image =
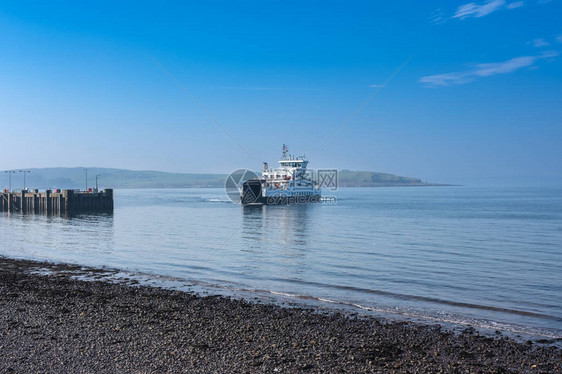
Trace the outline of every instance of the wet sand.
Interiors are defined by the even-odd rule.
[[[0,373],[283,373],[306,372],[351,373],[374,372],[445,373],[562,373],[562,349],[550,345],[551,341],[519,342],[504,336],[484,336],[469,327],[462,333],[449,332],[436,325],[349,317],[338,313],[324,314],[308,310],[268,305],[220,297],[202,297],[190,293],[143,286],[122,285],[108,282],[77,280],[61,271],[46,275],[32,274],[38,268],[55,268],[52,264],[0,258]]]

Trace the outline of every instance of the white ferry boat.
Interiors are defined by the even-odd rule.
[[[321,198],[321,190],[316,182],[312,179],[312,173],[307,171],[308,162],[304,156],[295,157],[288,154],[288,147],[284,144],[282,158],[279,162],[281,167],[274,169],[269,169],[267,162],[264,162],[264,167],[261,178],[256,178],[245,181],[240,188],[240,196],[242,205],[270,205],[279,204],[312,203],[319,202]]]

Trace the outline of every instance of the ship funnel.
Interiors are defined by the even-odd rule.
[[[264,166],[263,171],[267,171],[268,169],[268,163],[267,162],[263,162]]]

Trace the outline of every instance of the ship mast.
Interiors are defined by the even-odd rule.
[[[283,146],[282,159],[285,160],[288,152],[288,148],[286,144],[283,144]]]

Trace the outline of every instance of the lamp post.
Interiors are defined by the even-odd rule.
[[[8,170],[4,172],[9,174],[9,192],[13,191],[12,190],[11,185],[11,177],[12,173],[16,173],[16,171],[14,170]]]
[[[95,176],[96,178],[96,184],[95,191],[97,194],[98,190],[98,177],[102,176],[101,175],[97,175]]]
[[[89,169],[85,168],[84,167],[85,173],[85,192],[87,192],[88,188],[87,186],[88,184],[87,170]]]
[[[20,173],[23,173],[24,177],[24,186],[23,188],[25,191],[26,187],[26,174],[32,172],[29,170],[19,170]]]

